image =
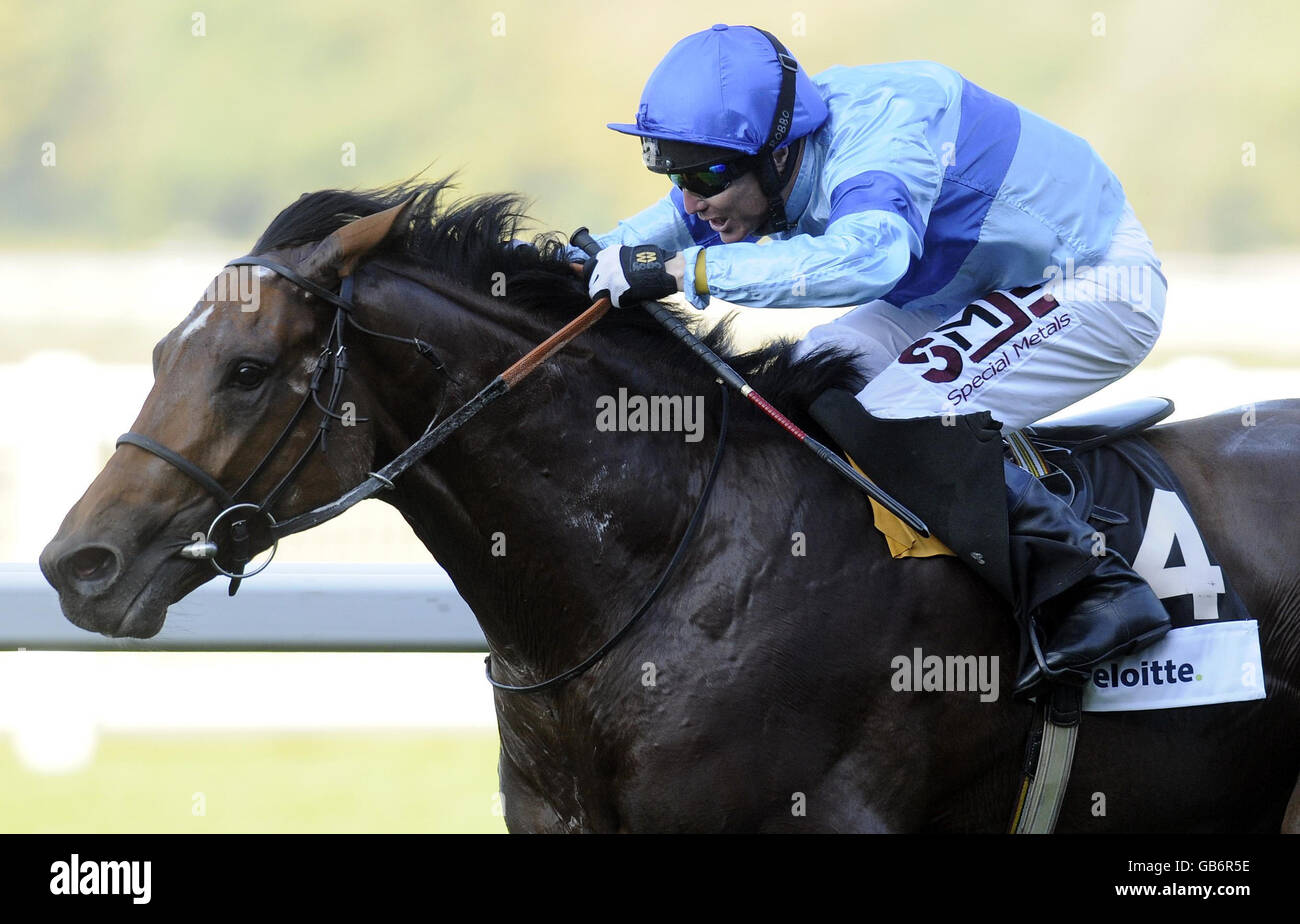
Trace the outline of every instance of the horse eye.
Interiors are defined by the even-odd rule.
[[[230,378],[230,384],[240,389],[251,390],[259,386],[265,380],[267,369],[260,364],[248,361],[243,361],[238,364]]]

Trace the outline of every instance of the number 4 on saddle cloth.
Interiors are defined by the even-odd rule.
[[[1174,628],[1162,638],[1133,652],[1093,665],[1082,695],[1084,711],[1131,711],[1259,699],[1265,695],[1257,626],[1199,532],[1178,478],[1150,444],[1136,435],[1173,413],[1172,401],[1152,397],[1091,414],[1002,435],[1004,458],[1038,478],[1082,520],[1094,528],[1092,555],[1120,554],[1150,586],[1169,614]],[[823,394],[810,408],[813,417],[865,475],[879,478],[884,488],[895,492],[887,477],[892,466],[912,464],[886,458],[889,451],[853,438],[863,413],[852,394],[834,391]],[[956,555],[942,541],[942,524],[924,515],[937,535],[926,540],[873,502],[875,526],[885,537],[894,558]],[[970,484],[955,497],[974,491],[1002,493],[1003,484]],[[1001,540],[995,526],[989,530],[988,548],[995,548]],[[952,527],[970,532],[969,522]]]

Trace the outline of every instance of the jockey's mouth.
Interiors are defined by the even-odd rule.
[[[724,243],[732,243],[743,240],[748,234],[750,229],[746,228],[744,220],[728,215],[706,217],[701,215],[700,217],[707,221],[711,229],[721,237]]]

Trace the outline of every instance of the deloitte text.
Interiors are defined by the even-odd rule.
[[[1138,667],[1120,668],[1118,663],[1112,663],[1108,666],[1095,670],[1092,679],[1095,686],[1099,688],[1107,688],[1172,685],[1178,683],[1188,683],[1198,681],[1201,677],[1190,663],[1175,665],[1172,660],[1147,662],[1143,660]]]

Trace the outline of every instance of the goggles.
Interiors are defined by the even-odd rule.
[[[748,157],[686,171],[668,172],[667,176],[674,185],[699,197],[706,198],[716,195],[750,172],[754,166]]]

